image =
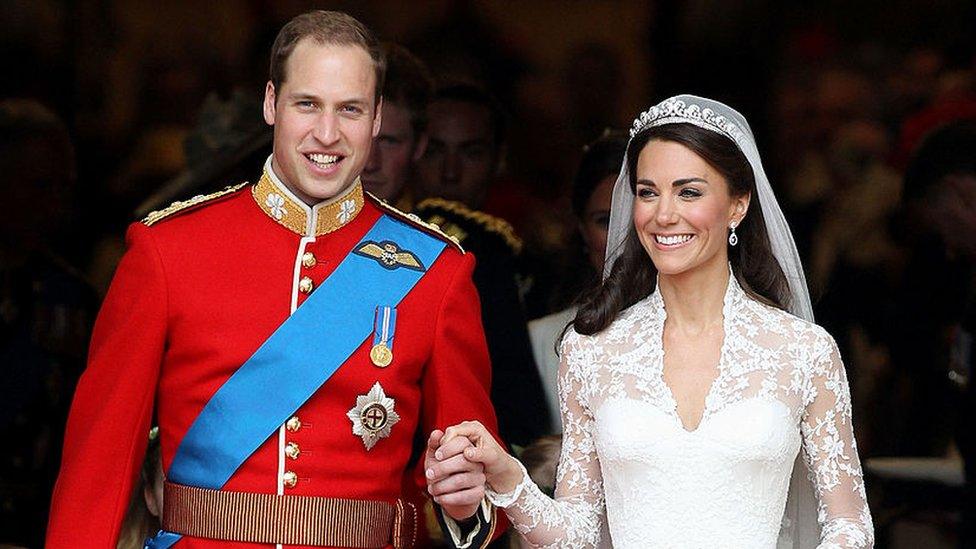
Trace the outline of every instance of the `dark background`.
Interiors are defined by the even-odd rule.
[[[104,293],[122,248],[122,232],[141,210],[232,182],[212,180],[200,187],[173,185],[174,178],[204,171],[227,151],[267,134],[259,114],[271,43],[279,28],[294,15],[313,8],[338,9],[358,17],[384,39],[404,44],[424,60],[439,80],[465,80],[483,85],[499,98],[510,118],[504,177],[509,188],[551,208],[534,214],[555,224],[512,219],[531,245],[558,247],[574,227],[568,217],[568,187],[582,148],[606,127],[627,127],[638,112],[676,92],[719,98],[740,110],[752,122],[769,175],[792,225],[804,260],[819,319],[840,342],[851,378],[862,461],[885,456],[948,457],[949,481],[897,481],[869,472],[869,488],[881,546],[954,547],[960,519],[954,456],[961,385],[948,375],[954,368],[948,355],[964,322],[936,303],[967,301],[972,294],[971,271],[944,258],[922,260],[903,221],[903,170],[923,136],[940,123],[975,111],[974,37],[976,10],[972,2],[944,1],[787,2],[629,1],[474,1],[422,0],[410,2],[198,1],[7,1],[0,5],[0,98],[36,98],[64,120],[76,151],[77,168],[67,207],[50,214],[61,227],[50,251],[93,291],[93,304]],[[72,387],[66,382],[44,420],[54,425],[43,442],[32,439],[37,430],[0,415],[5,457],[0,475],[32,460],[56,467],[59,426]],[[14,390],[5,367],[5,394]]]

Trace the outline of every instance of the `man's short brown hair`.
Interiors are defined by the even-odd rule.
[[[375,99],[377,103],[382,93],[385,71],[385,60],[378,41],[373,33],[364,25],[353,17],[341,12],[333,11],[315,10],[294,17],[279,32],[272,47],[270,62],[270,79],[277,94],[286,78],[286,63],[297,44],[308,36],[320,44],[359,46],[364,49],[373,61],[376,78]]]
[[[386,78],[382,95],[387,103],[392,102],[406,108],[409,113],[410,121],[415,137],[426,130],[427,122],[427,108],[434,89],[434,82],[425,64],[403,46],[392,43],[384,43],[383,48],[386,65]]]

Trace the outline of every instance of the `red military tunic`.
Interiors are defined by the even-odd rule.
[[[182,438],[213,394],[337,266],[383,213],[400,216],[355,185],[343,198],[311,208],[302,203],[267,171],[259,182],[191,206],[176,204],[181,211],[129,227],[128,245],[96,323],[87,369],[79,383],[69,417],[61,472],[55,489],[48,535],[48,547],[114,547],[146,447],[146,437],[155,407],[160,430],[163,467],[167,470]],[[375,366],[368,357],[373,342],[372,333],[326,383],[239,468],[224,486],[224,490],[393,501],[399,497],[415,434],[476,418],[495,430],[496,419],[488,398],[490,371],[477,294],[471,280],[474,258],[450,243],[398,306],[392,362],[386,369]],[[400,420],[369,452],[346,414],[377,381],[393,400]],[[175,547],[252,547],[256,545],[184,537]],[[254,394],[255,403],[274,396],[275,386],[268,386],[265,394]],[[280,376],[290,376],[288,364],[280,364]],[[330,337],[326,330],[306,337]],[[432,230],[410,220],[420,230]]]

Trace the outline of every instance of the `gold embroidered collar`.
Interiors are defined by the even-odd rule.
[[[252,189],[253,196],[258,206],[272,219],[294,232],[303,236],[319,236],[335,231],[353,220],[362,209],[364,201],[363,189],[359,178],[343,196],[311,206],[298,199],[271,171],[269,158],[262,176],[258,182]]]

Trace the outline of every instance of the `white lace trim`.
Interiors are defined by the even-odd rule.
[[[488,501],[498,508],[506,508],[512,505],[519,497],[525,488],[532,483],[532,481],[523,464],[518,459],[513,459],[522,473],[522,477],[519,483],[514,487],[512,491],[505,493],[499,493],[487,486],[485,492]]]

